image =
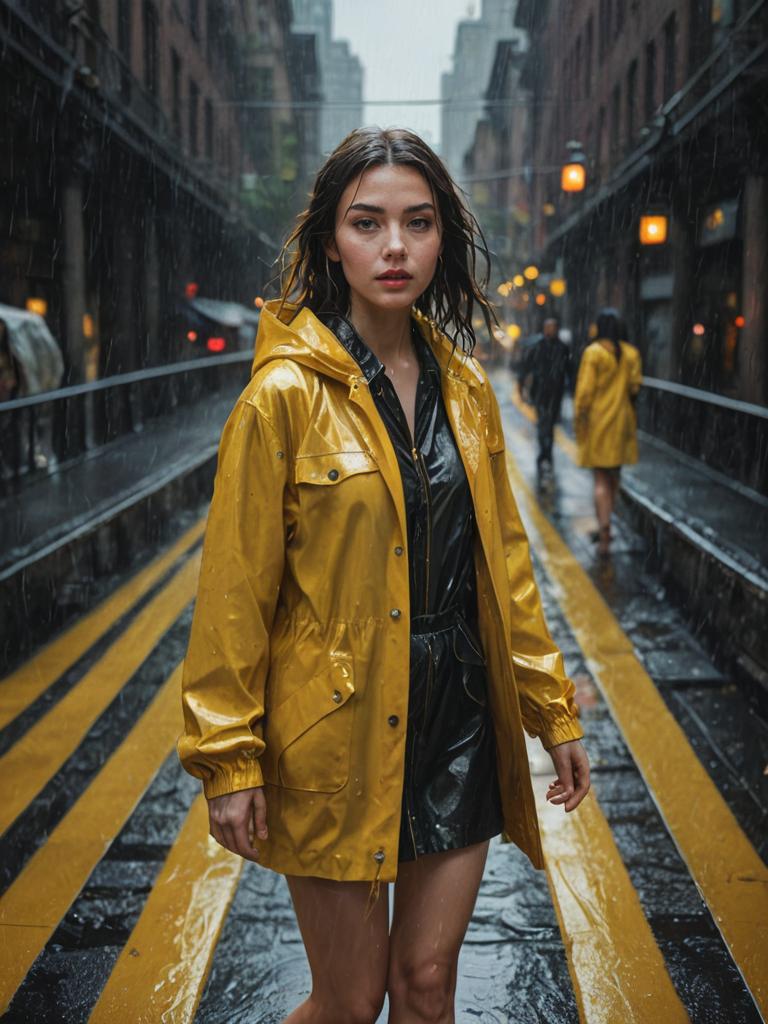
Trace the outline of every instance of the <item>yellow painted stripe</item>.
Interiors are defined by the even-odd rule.
[[[687,1024],[689,1017],[671,981],[663,958],[593,790],[571,815],[545,801],[543,779],[534,778],[548,881],[565,946],[582,1024]]]
[[[557,444],[575,465],[577,462],[577,445],[558,424],[554,432],[554,437]],[[534,423],[537,421],[537,415],[535,409],[531,406],[522,401],[516,387],[513,387],[511,391],[511,398],[512,402],[516,408],[529,422]]]
[[[557,599],[688,870],[703,897],[763,1017],[768,1016],[768,871],[697,757],[654,684],[634,654],[632,644],[587,575],[555,529],[542,514],[513,457],[507,453],[508,467],[529,536],[556,590]]]
[[[161,556],[157,558],[67,631],[15,671],[0,681],[0,730],[6,726],[32,703],[77,660],[170,569],[174,562],[199,540],[205,529],[205,518],[202,518]]]
[[[176,1024],[192,1022],[205,984],[215,948],[242,870],[243,860],[218,845],[208,834],[207,801],[201,794],[193,804],[138,920],[89,1019],[89,1024],[113,1024],[117,1021],[130,1021],[134,1024],[155,1024],[160,1021],[172,1021]]]
[[[0,1014],[4,1011],[32,965],[93,870],[129,816],[172,748],[181,728],[180,691],[181,666],[177,666],[147,709],[92,783],[55,829],[0,900],[0,948],[3,966],[0,976]]]
[[[200,565],[200,552],[195,552],[153,600],[149,602],[127,629],[74,688],[31,728],[0,759],[0,833],[5,831],[78,746],[90,727],[148,655],[194,596]]]

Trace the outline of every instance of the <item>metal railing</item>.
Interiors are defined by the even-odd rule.
[[[238,352],[117,375],[99,380],[0,403],[0,486],[30,475],[41,475],[123,436],[141,431],[145,423],[230,387],[234,390],[247,382],[247,369],[253,357],[251,352]]]
[[[638,401],[638,425],[648,433],[739,482],[763,494],[768,494],[768,408],[748,403],[673,382],[652,378],[644,378]]]

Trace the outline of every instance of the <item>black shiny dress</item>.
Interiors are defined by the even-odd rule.
[[[400,862],[426,854],[461,848],[500,834],[503,824],[496,766],[494,733],[488,703],[485,665],[477,629],[477,602],[474,560],[475,517],[468,482],[446,413],[441,391],[439,364],[414,324],[413,338],[420,365],[413,439],[400,402],[381,362],[344,318],[320,313],[319,318],[331,329],[358,363],[393,444],[401,472],[407,515],[411,616],[409,703],[399,851]]]

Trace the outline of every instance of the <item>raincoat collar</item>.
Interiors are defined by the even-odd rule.
[[[321,312],[316,315],[320,321],[332,331],[358,364],[369,385],[381,374],[385,373],[385,366],[365,342],[350,321],[336,313],[325,313]],[[419,364],[421,374],[427,378],[431,386],[439,385],[440,368],[432,351],[424,339],[414,319],[411,322],[414,347]]]
[[[272,359],[279,358],[293,359],[332,378],[349,382],[362,379],[369,383],[373,362],[363,367],[331,328],[309,309],[279,300],[271,300],[262,308],[252,370],[252,375]],[[426,316],[414,309],[412,316],[421,336],[433,353],[441,369],[449,379],[459,381],[470,387],[482,387],[481,371],[474,365],[470,357],[457,348]],[[343,317],[337,317],[343,323],[347,323]],[[380,367],[380,361],[370,352]],[[360,343],[370,353],[360,338]]]

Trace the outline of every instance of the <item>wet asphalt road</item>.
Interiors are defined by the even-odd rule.
[[[647,572],[639,539],[620,524],[611,560],[597,560],[587,535],[593,524],[589,474],[576,469],[563,450],[557,450],[555,482],[537,494],[539,504],[606,602],[746,837],[764,861],[768,847],[768,728],[710,659],[702,639],[693,635],[657,580]],[[576,681],[599,804],[682,1006],[695,1024],[738,1024],[761,1020],[751,996],[700,893],[613,718],[558,601],[558,588],[534,553],[549,623]],[[62,887],[73,886],[59,919],[48,922],[50,935],[33,950],[3,1020],[64,1024],[89,1020],[121,957],[142,952],[131,947],[134,929],[156,894],[156,883],[199,787],[179,769],[170,747],[114,834],[107,837],[81,885],[63,876]],[[475,913],[462,954],[457,1002],[457,1021],[565,1024],[579,1020],[577,989],[583,982],[568,955],[572,936],[561,932],[546,873],[533,871],[517,849],[494,841]],[[200,943],[209,942],[210,969],[204,984],[198,983],[192,1003],[178,1004],[168,1020],[234,1024],[278,1022],[309,992],[309,975],[283,878],[246,864],[219,933],[201,932]],[[191,614],[188,606],[166,631],[0,837],[0,910],[33,873],[36,861],[101,774],[183,654]],[[15,755],[26,736],[60,708],[141,611],[171,583],[168,572],[113,627],[56,677],[51,686],[0,731],[0,758]],[[535,487],[533,428],[509,400],[510,378],[499,372],[495,382],[505,421],[508,445],[524,478]],[[129,1009],[115,1021],[161,1020]],[[15,942],[13,923],[3,916],[6,947]],[[535,770],[548,782],[548,767],[533,754]],[[594,891],[596,913],[611,893]],[[174,975],[163,964],[171,1001]]]

